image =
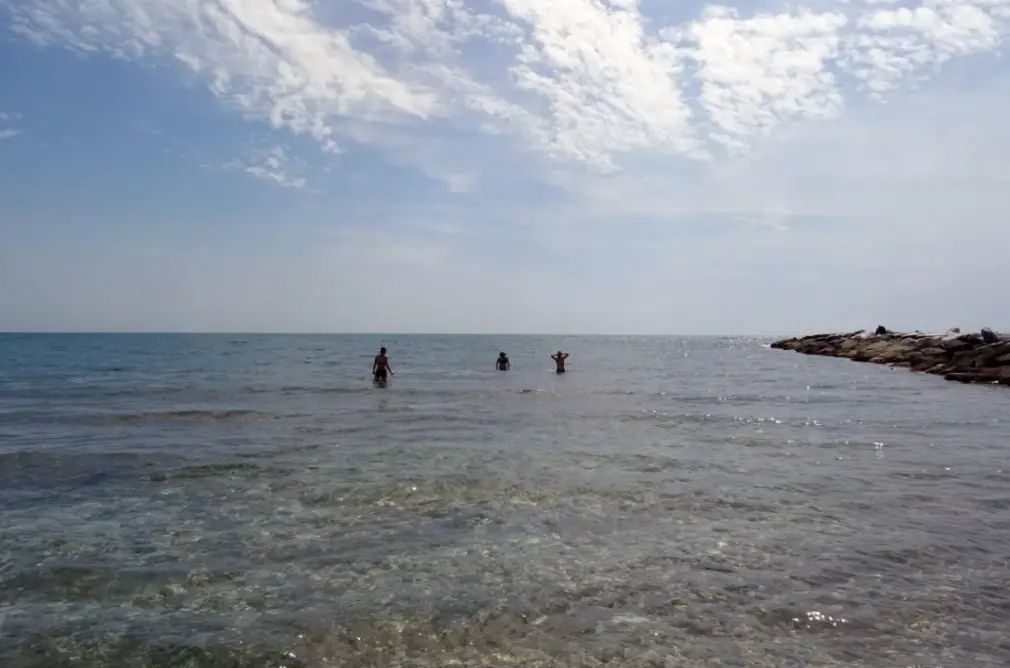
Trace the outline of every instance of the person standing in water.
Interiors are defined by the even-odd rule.
[[[569,357],[569,353],[563,353],[560,349],[556,354],[551,356],[551,359],[555,361],[556,367],[556,373],[560,374],[566,372],[565,365],[565,360]]]
[[[387,355],[387,348],[381,347],[378,355],[374,357],[372,371],[375,382],[385,382],[387,379],[387,375],[393,375]]]
[[[496,361],[496,369],[500,371],[507,370],[511,368],[510,360],[505,352],[500,352],[498,357]]]

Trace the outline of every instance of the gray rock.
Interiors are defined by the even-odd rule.
[[[823,333],[775,341],[769,347],[798,352],[802,354],[846,358],[854,361],[908,368],[913,371],[941,375],[949,380],[965,383],[995,383],[1010,386],[1010,336],[998,335],[988,328],[976,333],[963,334],[956,328],[942,334],[907,333],[889,331],[881,326],[874,332]]]

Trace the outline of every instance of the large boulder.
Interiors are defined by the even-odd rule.
[[[950,337],[944,337],[939,343],[939,347],[950,353],[971,349],[976,344],[970,339],[968,339],[961,335]]]

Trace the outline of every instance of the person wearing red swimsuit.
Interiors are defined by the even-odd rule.
[[[387,375],[393,375],[387,355],[387,348],[381,347],[378,355],[374,358],[372,371],[375,382],[383,382],[387,380]]]

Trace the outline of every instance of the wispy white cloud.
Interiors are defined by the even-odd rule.
[[[140,120],[132,123],[132,128],[137,132],[145,135],[154,136],[163,136],[164,134],[163,130],[150,122],[148,121]]]
[[[982,52],[991,52],[998,48],[1007,28],[1006,22],[1010,17],[1010,3],[1005,0],[936,0],[916,6],[891,9],[875,9],[861,13],[857,19],[854,34],[848,35],[842,55],[842,66],[863,82],[875,97],[895,87],[909,74],[929,72],[954,58]]]
[[[842,12],[817,12],[805,10],[746,18],[729,7],[709,6],[701,19],[684,26],[662,32],[671,42],[685,44],[700,88],[698,100],[708,119],[708,137],[732,150],[745,148],[750,138],[773,127],[783,120],[795,118],[827,118],[838,114],[845,104],[835,74],[830,68],[831,61],[839,57],[843,31],[849,20]]]
[[[605,170],[620,166],[628,154],[647,153],[706,160],[725,151],[738,153],[784,122],[838,117],[852,100],[845,81],[857,80],[869,95],[881,96],[910,78],[926,76],[953,58],[998,50],[1010,19],[1010,0],[928,0],[898,7],[890,2],[826,0],[811,8],[796,7],[747,15],[729,6],[709,5],[694,19],[675,25],[658,25],[637,0],[351,0],[330,8],[300,0],[184,0],[1,0],[17,33],[41,45],[62,46],[86,54],[105,52],[119,58],[180,63],[203,81],[221,100],[242,113],[288,131],[311,136],[332,152],[356,125],[431,127],[450,121],[456,129],[520,138],[525,148],[564,162],[584,163]]]
[[[9,139],[18,135],[22,132],[14,126],[21,118],[20,114],[0,112],[0,140]]]
[[[226,107],[281,131],[225,166],[288,188],[306,190],[324,177],[308,154],[288,148],[283,133],[299,134],[339,157],[340,179],[355,178],[354,151],[363,144],[384,153],[398,167],[411,166],[459,196],[444,202],[370,182],[369,201],[339,202],[341,216],[306,215],[347,226],[301,246],[266,276],[250,258],[197,258],[199,280],[211,286],[196,304],[184,290],[172,295],[174,259],[159,264],[164,299],[123,303],[117,313],[136,308],[153,322],[218,328],[373,329],[596,331],[769,331],[874,324],[947,327],[989,317],[992,295],[1010,286],[993,268],[1000,266],[1010,190],[1003,165],[1010,145],[1002,112],[1010,103],[1003,86],[921,86],[953,60],[975,55],[999,56],[1010,24],[1010,0],[810,0],[759,11],[712,4],[670,23],[649,10],[661,3],[620,0],[361,0],[316,4],[292,0],[0,0],[19,34],[43,46],[163,65],[201,80]],[[79,259],[72,277],[90,285],[97,321],[114,315],[104,296],[137,261],[126,251],[109,261],[122,269],[94,272]],[[946,302],[952,321],[922,322],[926,299]],[[257,304],[242,311],[218,308],[248,300],[251,280]],[[545,291],[565,294],[564,307],[555,308]],[[502,313],[496,295],[508,294],[510,308]]]
[[[304,173],[308,167],[301,160],[291,157],[285,148],[281,146],[275,146],[268,149],[250,150],[243,157],[232,160],[226,163],[223,168],[228,171],[241,171],[263,180],[285,188],[302,189],[306,188],[308,181]]]

